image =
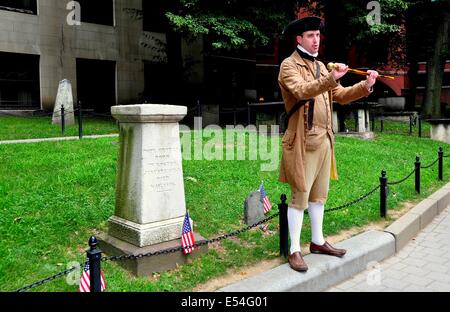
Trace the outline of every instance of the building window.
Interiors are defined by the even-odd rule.
[[[14,109],[39,108],[40,104],[39,62],[39,56],[24,54],[0,52],[0,109]]]
[[[113,0],[78,0],[81,8],[81,22],[97,24],[110,26],[114,26],[114,4]]]
[[[4,10],[16,12],[36,15],[37,13],[37,0],[0,0],[0,10]]]
[[[163,0],[157,0],[153,1],[143,0],[143,31],[166,33],[169,25],[167,17],[165,15],[169,8],[167,2]]]

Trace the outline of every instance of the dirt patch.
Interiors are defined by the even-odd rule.
[[[223,276],[212,279],[203,284],[196,286],[192,291],[199,292],[211,292],[249,277],[269,270],[286,263],[284,258],[279,257],[275,259],[262,261],[236,270],[230,270]],[[325,239],[332,244],[348,239],[358,234],[371,230],[378,230],[382,231],[394,221],[405,214],[408,211],[418,203],[416,202],[404,202],[401,209],[388,211],[389,220],[382,220],[359,227],[354,227],[350,229],[341,231],[338,235],[328,236]],[[303,256],[309,254],[309,244],[302,244],[301,248]],[[220,245],[215,248],[220,248]]]

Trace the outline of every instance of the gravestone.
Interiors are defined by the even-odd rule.
[[[450,144],[450,119],[440,118],[442,119],[429,119],[425,120],[430,124],[430,138],[433,140],[441,141]]]
[[[63,79],[59,84],[59,85],[55,102],[52,120],[52,124],[61,124],[61,107],[64,106],[64,112],[65,110],[64,117],[65,125],[71,125],[75,124],[73,99],[71,82],[67,79]]]
[[[254,192],[250,193],[248,197],[246,199],[244,205],[244,222],[248,225],[252,225],[258,222],[263,220],[265,217],[263,207],[263,205],[260,199],[261,198],[261,194],[258,190]]]
[[[144,254],[168,248],[175,248],[181,246],[181,238],[183,223],[186,211],[180,139],[178,122],[187,114],[187,108],[182,106],[148,104],[138,105],[114,106],[111,110],[112,114],[120,123],[120,142],[116,188],[115,214],[109,218],[109,232],[105,235],[101,233],[99,245],[102,250],[109,254]],[[173,268],[186,261],[186,257],[181,251],[159,255],[131,261],[121,261],[124,266],[138,276],[147,276],[153,273]],[[194,257],[207,250],[206,244],[193,252]],[[204,240],[200,235],[195,234],[195,241]]]

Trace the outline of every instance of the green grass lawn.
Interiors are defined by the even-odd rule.
[[[58,137],[62,136],[60,125],[53,125],[51,121],[51,117],[24,117],[0,116],[0,140],[13,140],[22,139],[45,138]],[[118,133],[118,128],[116,122],[113,118],[93,117],[85,116],[83,119],[83,131],[84,135],[105,134]],[[409,122],[405,122],[386,120],[384,123],[384,133],[391,134],[409,134]],[[75,125],[70,126],[66,126],[65,132],[65,136],[78,136],[78,124],[76,119]],[[430,125],[426,122],[422,122],[422,137],[430,137]],[[345,120],[345,126],[352,132],[355,128],[355,121],[352,117]],[[380,132],[380,122],[378,119],[375,124],[375,132]],[[418,136],[418,124],[412,130],[412,136]]]
[[[72,261],[84,262],[88,239],[94,232],[107,230],[107,220],[114,212],[116,167],[118,147],[116,137],[92,140],[48,142],[30,144],[0,145],[0,234],[2,238],[0,245],[0,290],[10,291],[63,270],[73,265]],[[207,238],[212,238],[244,227],[243,218],[243,202],[247,195],[259,187],[260,181],[264,180],[267,193],[273,203],[277,204],[282,193],[290,194],[288,186],[278,182],[278,171],[260,172],[260,166],[263,161],[226,161],[184,160],[183,165],[187,207],[194,222],[194,230]],[[382,169],[386,170],[390,181],[400,180],[413,169],[416,153],[422,157],[423,165],[427,165],[436,159],[439,146],[443,146],[446,154],[450,152],[450,146],[440,142],[408,136],[378,134],[374,141],[365,141],[343,137],[337,137],[336,151],[340,180],[331,182],[330,196],[326,207],[332,207],[351,201],[376,186]],[[278,217],[269,223],[270,234],[255,229],[210,247],[209,252],[176,269],[156,275],[152,278],[135,278],[114,263],[102,261],[102,267],[107,283],[108,291],[188,291],[212,278],[225,274],[227,270],[253,264],[260,260],[277,258],[279,252],[277,227]],[[324,220],[324,232],[328,236],[350,228],[379,220],[379,195],[376,193],[368,199],[344,210],[328,213]],[[450,172],[450,162],[447,157],[444,162],[444,182],[438,182],[436,166],[422,171],[422,196],[414,194],[414,177],[399,185],[392,186],[388,203],[390,209],[398,209],[403,201],[416,201],[427,196],[449,180]],[[77,291],[77,285],[70,285],[64,277],[36,288],[34,291]],[[302,233],[302,244],[310,240],[309,219],[305,218]],[[278,136],[273,142],[280,144]]]
[[[383,133],[388,134],[400,134],[409,135],[410,129],[409,121],[405,119],[405,121],[394,120],[390,120],[387,116],[383,123]],[[422,137],[430,137],[430,129],[431,127],[429,123],[423,120],[421,124]],[[345,128],[351,131],[355,131],[355,118],[346,118],[344,122]],[[370,121],[370,126],[371,130],[377,133],[381,133],[381,123],[379,119],[376,119],[374,125]],[[418,123],[412,125],[411,132],[411,136],[419,137],[419,127]]]
[[[5,140],[30,139],[37,138],[44,138],[59,137],[63,136],[60,125],[53,125],[51,117],[24,117],[2,116],[0,114],[0,141]],[[95,135],[118,133],[118,128],[114,118],[92,117],[85,116],[87,117],[83,117],[83,135]],[[78,136],[78,122],[76,118],[74,125],[66,126],[65,129],[65,136]]]

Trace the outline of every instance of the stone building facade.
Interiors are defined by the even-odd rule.
[[[146,89],[153,87],[145,79],[158,82],[159,71],[151,72],[155,68],[159,68],[167,62],[164,46],[166,42],[166,33],[158,32],[144,31],[144,21],[143,0],[82,0],[78,1],[54,0],[0,0],[0,110],[51,110],[54,105],[59,82],[64,79],[71,80],[75,102],[82,101],[84,107],[107,112],[110,106],[119,104],[142,103]],[[186,59],[199,58],[201,46],[192,44],[181,44],[182,53]],[[203,79],[199,73],[194,79]],[[202,65],[201,59],[196,64]]]

